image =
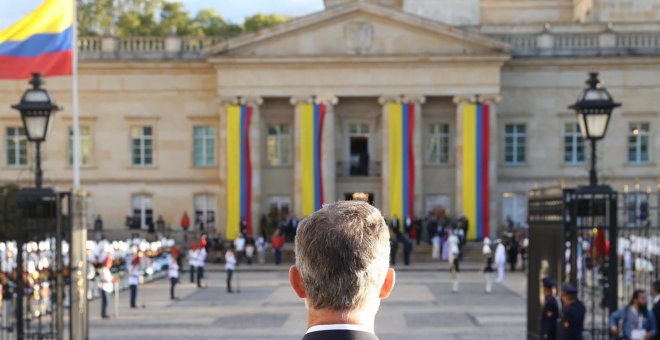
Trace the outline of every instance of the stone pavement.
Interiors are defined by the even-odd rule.
[[[300,339],[306,328],[306,315],[303,302],[298,299],[288,285],[286,266],[269,271],[240,272],[240,294],[226,294],[224,285],[225,273],[218,271],[209,272],[207,289],[199,289],[185,281],[177,287],[178,301],[169,301],[169,281],[161,280],[139,287],[139,304],[145,304],[145,308],[131,310],[128,306],[128,293],[123,291],[119,297],[119,317],[108,320],[100,320],[99,301],[93,301],[90,306],[90,339],[146,339],[162,340],[191,338],[196,339]],[[382,340],[397,339],[523,339],[525,332],[525,297],[526,281],[522,273],[508,274],[504,284],[495,284],[493,294],[485,295],[482,275],[476,272],[468,272],[461,275],[461,292],[452,294],[449,272],[444,271],[416,270],[399,270],[396,285],[391,297],[382,303],[376,322],[376,332]]]

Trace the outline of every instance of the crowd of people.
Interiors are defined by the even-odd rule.
[[[542,280],[543,288],[543,304],[539,318],[540,339],[574,339],[579,340],[583,339],[584,326],[587,310],[585,304],[578,299],[578,291],[576,287],[569,284],[562,285],[560,298],[557,298],[557,285],[554,279],[547,277]],[[648,292],[642,289],[636,289],[625,306],[611,313],[609,319],[609,334],[612,339],[647,340],[659,338],[658,329],[660,322],[660,281],[655,281],[651,288],[651,296],[649,300]]]

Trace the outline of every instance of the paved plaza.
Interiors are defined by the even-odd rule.
[[[128,309],[128,293],[123,291],[119,297],[119,317],[103,321],[99,316],[99,301],[92,301],[90,308],[90,329],[91,339],[156,339],[160,340],[193,338],[198,339],[300,339],[306,328],[306,315],[303,302],[296,297],[288,284],[287,273],[284,267],[278,270],[254,272],[244,272],[240,274],[241,294],[227,294],[224,285],[225,274],[217,266],[208,275],[208,289],[198,289],[185,281],[178,288],[179,301],[169,301],[169,281],[161,280],[140,287],[138,303],[146,305],[144,309]],[[496,284],[491,295],[484,294],[482,275],[474,271],[463,273],[460,293],[452,294],[449,273],[445,271],[439,272],[426,265],[413,270],[400,269],[397,273],[397,284],[390,299],[384,301],[376,320],[376,331],[381,339],[523,339],[525,327],[525,292],[526,282],[522,273],[508,274],[505,284]]]

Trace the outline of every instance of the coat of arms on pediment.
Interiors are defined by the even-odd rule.
[[[348,53],[362,55],[368,53],[372,45],[374,36],[374,26],[370,22],[364,21],[354,21],[347,24],[344,28],[345,41],[348,49]]]

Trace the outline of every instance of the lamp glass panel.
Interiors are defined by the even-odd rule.
[[[27,90],[24,97],[24,102],[31,103],[49,103],[50,101],[48,95],[45,91],[41,90]]]
[[[603,112],[599,112],[598,114],[591,114],[586,116],[586,123],[588,127],[590,136],[588,137],[595,138],[601,138],[604,136],[609,116]]]
[[[25,116],[24,119],[25,123],[25,127],[28,135],[31,140],[44,140],[48,129],[48,116]]]
[[[579,114],[578,112],[578,119],[579,127],[581,134],[583,138],[588,138],[589,136],[586,125],[585,121],[585,117],[584,113],[580,112]]]

